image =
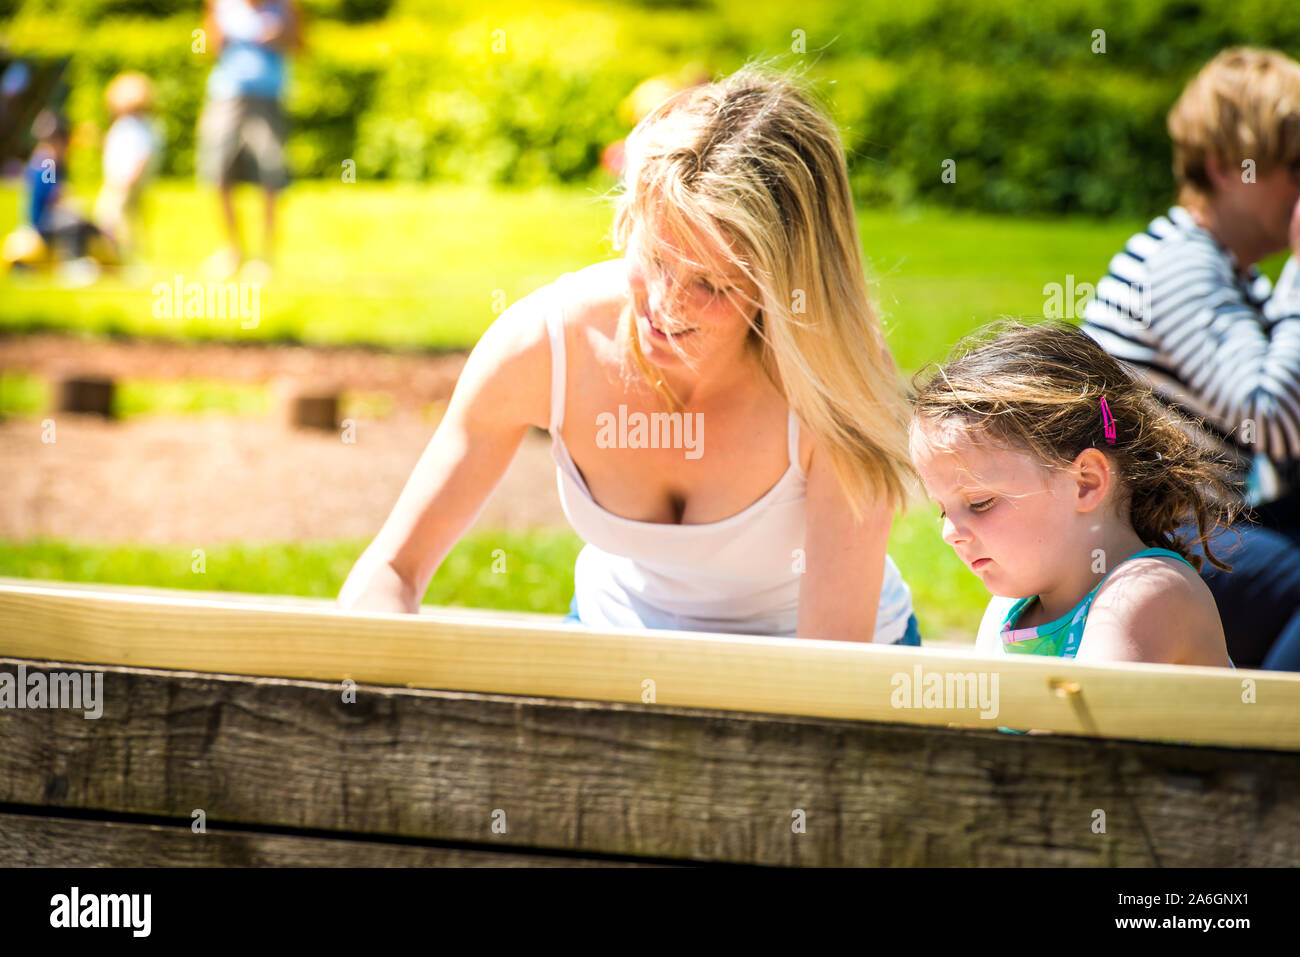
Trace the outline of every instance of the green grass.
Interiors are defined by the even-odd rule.
[[[264,384],[197,378],[162,380],[127,378],[115,382],[113,410],[116,419],[140,416],[214,414],[251,417],[264,416],[270,412],[272,401],[270,388]],[[0,372],[0,416],[34,416],[53,411],[53,401],[49,384],[42,376],[10,370]],[[375,420],[389,417],[395,408],[395,402],[390,393],[346,390],[340,395],[340,417]]]
[[[366,542],[220,545],[204,550],[203,573],[195,571],[197,556],[191,548],[175,546],[94,545],[57,541],[35,541],[26,543],[0,542],[0,576],[173,588],[334,598]],[[573,566],[582,542],[568,530],[521,533],[484,532],[468,535],[453,548],[434,578],[424,600],[428,604],[565,614],[573,591]],[[929,638],[972,638],[988,597],[979,581],[957,561],[937,534],[937,510],[926,508],[897,521],[889,549],[911,589],[922,635]]]
[[[200,265],[220,244],[215,194],[181,182],[160,183],[149,196],[148,245],[152,272],[138,285],[107,276],[88,289],[62,289],[50,279],[31,276],[0,278],[0,330],[68,329],[103,334],[265,341],[288,340],[334,344],[363,342],[391,347],[466,348],[472,346],[500,309],[566,271],[613,255],[605,240],[611,213],[594,194],[573,190],[492,191],[449,187],[297,184],[286,193],[280,209],[278,275],[259,289],[257,325],[248,329],[239,317],[156,317],[155,303],[173,299],[172,286],[201,281]],[[260,235],[259,195],[247,188],[238,195],[244,237]],[[13,186],[0,187],[0,233],[17,225],[18,195]]]
[[[36,376],[8,371],[0,371],[0,416],[9,415],[29,416],[39,414],[49,407],[49,390],[45,379]]]
[[[245,416],[265,415],[269,408],[269,391],[264,385],[197,378],[175,380],[123,379],[115,383],[113,409],[116,418],[126,418],[144,415],[189,415],[205,413]],[[0,415],[37,415],[53,409],[50,385],[43,377],[14,371],[0,372]]]
[[[36,541],[27,543],[0,543],[0,575],[68,581],[335,598],[366,542],[219,545],[204,550],[201,556],[186,546],[92,545],[55,541]],[[568,610],[573,590],[573,564],[582,543],[570,532],[492,533],[470,534],[455,546],[433,579],[424,603],[563,614]]]
[[[268,389],[257,384],[201,379],[166,381],[137,380],[127,379],[117,384],[114,393],[114,413],[121,418],[140,415],[214,413],[232,415],[263,415],[269,408]]]
[[[245,330],[239,318],[156,318],[155,299],[169,298],[177,274],[183,284],[200,280],[199,264],[219,243],[215,195],[184,182],[163,182],[150,195],[149,248],[153,250],[150,279],[136,286],[107,277],[89,289],[65,289],[38,277],[0,278],[0,331],[46,328],[120,334],[266,341],[288,339],[320,343],[366,342],[393,347],[470,348],[496,315],[495,311],[565,272],[614,255],[608,241],[611,207],[592,191],[556,188],[516,192],[445,186],[299,183],[286,192],[281,210],[280,273],[260,290],[258,325]],[[907,371],[942,355],[961,334],[998,316],[1041,314],[1047,282],[1096,281],[1119,246],[1141,223],[1057,219],[1036,222],[938,210],[906,213],[862,212],[861,229],[881,312],[901,366]],[[259,196],[249,188],[238,197],[245,236],[257,235]],[[14,186],[0,187],[0,232],[15,226],[19,199]],[[154,297],[154,283],[170,284]]]

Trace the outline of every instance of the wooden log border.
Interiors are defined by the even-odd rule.
[[[436,860],[439,843],[454,843],[463,863],[518,863],[560,855],[628,863],[719,862],[772,865],[1293,866],[1300,861],[1300,753],[1179,746],[1049,735],[1012,736],[986,731],[643,705],[361,686],[349,704],[335,683],[104,667],[104,713],[95,721],[69,709],[0,709],[0,863],[119,863],[134,859],[123,847],[139,839],[139,863],[296,863],[319,860],[412,863]],[[0,669],[72,670],[76,664],[0,659]],[[203,809],[209,834],[190,833],[193,810]],[[141,825],[125,818],[141,815],[169,825]]]

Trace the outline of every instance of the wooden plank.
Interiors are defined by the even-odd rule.
[[[1078,735],[1300,751],[1300,674],[1143,664],[1088,664],[1029,656],[979,660],[973,653],[824,641],[647,630],[604,632],[566,626],[469,621],[453,617],[365,614],[227,601],[17,585],[0,585],[0,654],[16,657],[267,676],[518,695],[638,703],[650,698],[662,705],[944,726],[1032,728]],[[964,676],[997,692],[993,709],[954,696]],[[933,679],[950,689],[931,706],[919,689]]]
[[[648,866],[632,862],[514,853],[489,849],[479,850],[312,837],[286,834],[210,829],[198,835],[188,827],[36,816],[0,812],[0,867],[167,867],[190,866],[233,867],[628,867]]]
[[[222,602],[296,608],[332,612],[339,610],[336,601],[332,598],[206,590],[197,590],[98,583],[70,582],[0,576],[0,589],[9,586],[58,592],[74,589],[79,592],[176,598],[190,598]],[[544,625],[561,623],[564,616],[556,614],[451,606],[437,606],[423,605],[419,614],[433,620],[455,619],[476,622],[514,622]]]
[[[330,612],[338,611],[336,600],[331,598],[191,589],[182,589],[96,583],[70,583],[62,581],[0,576],[0,588],[12,585],[56,591],[71,589],[107,594],[133,594],[138,596],[185,597],[222,602],[292,607]],[[443,620],[452,619],[483,623],[498,623],[502,622],[544,626],[561,624],[565,616],[559,614],[454,606],[439,606],[423,605],[419,613],[423,620]],[[925,646],[958,652],[974,652],[973,636],[969,641],[926,639]]]
[[[1300,754],[996,733],[907,725],[745,714],[670,707],[364,687],[348,705],[335,684],[107,667],[102,718],[90,721],[71,710],[0,710],[0,804],[187,819],[201,807],[211,826],[260,826],[491,845],[666,860],[825,866],[958,865],[1035,866],[1294,866],[1300,862]],[[502,813],[507,833],[493,833],[492,822]]]

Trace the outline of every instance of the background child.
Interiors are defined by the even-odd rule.
[[[159,165],[162,137],[149,116],[153,100],[152,85],[147,77],[137,71],[118,74],[109,84],[105,93],[106,102],[115,120],[105,136],[103,147],[103,182],[94,207],[94,218],[99,227],[114,238],[123,261],[137,252],[141,229],[138,223],[143,192]]]
[[[1035,324],[1005,323],[963,341],[955,356],[918,389],[911,432],[911,451],[928,493],[943,509],[943,538],[994,595],[980,628],[977,647],[995,655],[1023,653],[1087,659],[1161,662],[1231,667],[1214,598],[1197,573],[1202,559],[1189,550],[1233,518],[1232,480],[1225,464],[1195,444],[1175,413],[1158,403],[1089,337],[1067,323]],[[1191,543],[1176,538],[1174,530],[1194,519],[1197,536]],[[1205,547],[1206,557],[1217,567],[1228,568]]]
[[[64,117],[50,110],[42,110],[33,123],[32,133],[36,143],[25,169],[22,207],[25,223],[4,241],[4,261],[12,267],[34,267],[57,266],[62,282],[72,286],[90,285],[99,277],[101,262],[113,262],[117,254],[113,244],[82,212],[78,202],[69,194],[66,160],[70,137],[69,127]]]

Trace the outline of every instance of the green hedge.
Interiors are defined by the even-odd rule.
[[[903,203],[917,201],[1006,213],[1057,212],[1143,216],[1167,199],[1173,188],[1164,118],[1179,85],[1137,81],[1131,76],[1105,76],[1089,85],[1066,70],[1020,70],[997,73],[921,59],[902,67],[891,81],[857,104],[846,137],[855,192],[864,202]],[[952,159],[955,181],[944,181],[944,161]]]
[[[512,185],[577,182],[607,185],[598,169],[601,149],[625,133],[617,105],[649,74],[700,67],[719,74],[754,58],[807,69],[835,110],[849,149],[851,176],[862,200],[875,203],[923,201],[1000,212],[1146,215],[1164,205],[1172,189],[1164,117],[1183,83],[1208,56],[1228,43],[1249,42],[1298,50],[1300,21],[1281,0],[1059,0],[919,0],[870,11],[849,0],[793,8],[777,0],[711,4],[703,0],[661,0],[581,6],[560,0],[463,6],[444,0],[310,0],[309,52],[290,67],[291,165],[295,176],[338,178],[347,159],[368,179],[432,179]],[[15,53],[72,54],[70,114],[103,130],[108,121],[102,101],[103,84],[122,68],[142,69],[155,78],[167,139],[164,174],[192,176],[195,129],[211,58],[190,52],[199,0],[182,0],[196,11],[160,19],[124,19],[120,13],[149,14],[165,0],[28,0],[5,36]],[[1093,30],[1106,30],[1106,53],[1093,53]],[[942,163],[956,162],[956,183],[942,182]],[[73,173],[95,175],[88,157]]]
[[[196,18],[200,16],[204,6],[203,0],[25,0],[0,0],[0,15],[15,12],[20,6],[29,11],[53,13],[87,23],[97,23],[109,19],[122,17],[164,19],[183,14]],[[308,20],[336,20],[348,22],[364,22],[384,18],[393,6],[393,0],[299,0],[299,4]]]

